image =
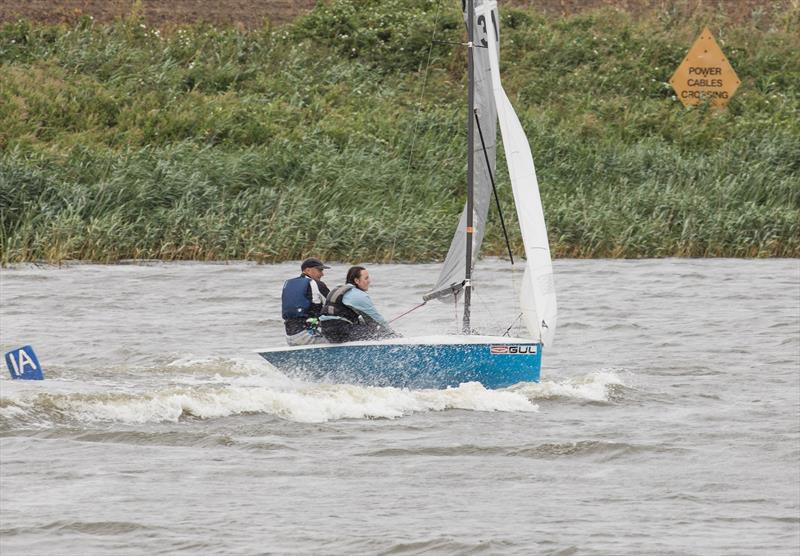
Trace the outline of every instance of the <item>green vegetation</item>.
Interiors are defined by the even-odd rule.
[[[464,199],[464,60],[459,2],[412,0],[334,0],[288,27],[250,31],[194,26],[156,30],[145,27],[135,15],[106,27],[86,19],[72,27],[10,23],[0,27],[0,232],[1,262],[77,259],[112,262],[124,258],[287,260],[312,254],[338,260],[428,260],[444,256]],[[792,8],[766,28],[757,18],[739,25],[711,16],[679,22],[667,11],[639,20],[608,10],[562,19],[510,8],[502,14],[504,84],[533,145],[554,255],[588,257],[739,256],[800,256],[800,9]],[[743,82],[726,110],[684,109],[666,83],[702,27],[708,24]],[[497,219],[493,217],[483,253],[503,255],[504,246]],[[501,158],[498,163],[501,201],[511,217],[511,196]],[[518,231],[511,233],[520,254]]]

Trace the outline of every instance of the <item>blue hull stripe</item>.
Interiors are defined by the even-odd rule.
[[[539,382],[541,359],[541,343],[519,344],[429,344],[339,345],[316,349],[304,349],[258,352],[271,364],[288,376],[314,381],[412,388],[429,388],[440,389],[458,385],[464,382],[478,381],[488,388],[501,388],[521,382]]]

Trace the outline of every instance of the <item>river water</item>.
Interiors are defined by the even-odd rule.
[[[0,555],[295,554],[793,555],[800,553],[800,260],[669,260],[635,261],[555,261],[560,323],[555,344],[544,350],[541,384],[525,383],[494,392],[472,382],[447,391],[416,391],[291,381],[268,367],[252,350],[283,343],[279,306],[280,283],[296,273],[297,264],[177,264],[22,266],[0,270],[0,347],[5,351],[26,344],[34,345],[46,375],[44,382],[12,381],[5,371],[0,381]],[[390,318],[412,307],[436,277],[437,265],[371,265],[373,301]],[[476,311],[484,332],[502,332],[516,318],[513,291],[521,276],[501,260],[479,263]],[[453,307],[432,302],[398,321],[397,330],[407,335],[450,332],[458,327]],[[330,286],[341,282],[347,266],[339,263],[325,277]]]

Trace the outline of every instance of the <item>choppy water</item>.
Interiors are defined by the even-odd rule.
[[[48,379],[40,383],[11,382],[6,372],[0,380],[0,550],[1,555],[306,554],[798,555],[800,542],[800,264],[797,260],[662,260],[654,261],[556,261],[560,313],[557,344],[544,352],[543,381],[491,392],[474,383],[446,391],[415,391],[295,382],[269,369],[251,350],[283,342],[277,304],[280,285],[297,265],[205,264],[27,267],[0,270],[0,348],[34,344]],[[386,315],[395,316],[412,306],[437,274],[435,265],[373,265],[373,298]],[[496,286],[477,291],[483,326],[505,329],[514,319],[512,288],[519,277],[498,260],[481,263],[477,279]],[[452,308],[432,304],[410,314],[397,327],[406,334],[439,333],[457,328]],[[345,265],[337,265],[326,280],[333,286],[343,277]]]

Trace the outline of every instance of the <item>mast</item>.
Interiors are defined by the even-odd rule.
[[[465,276],[464,285],[464,302],[463,325],[462,330],[464,334],[469,334],[471,329],[470,322],[472,252],[473,240],[473,215],[474,177],[474,119],[475,115],[474,80],[474,46],[473,42],[474,34],[474,0],[467,0],[467,18],[468,90],[467,139],[467,175],[466,244]]]

